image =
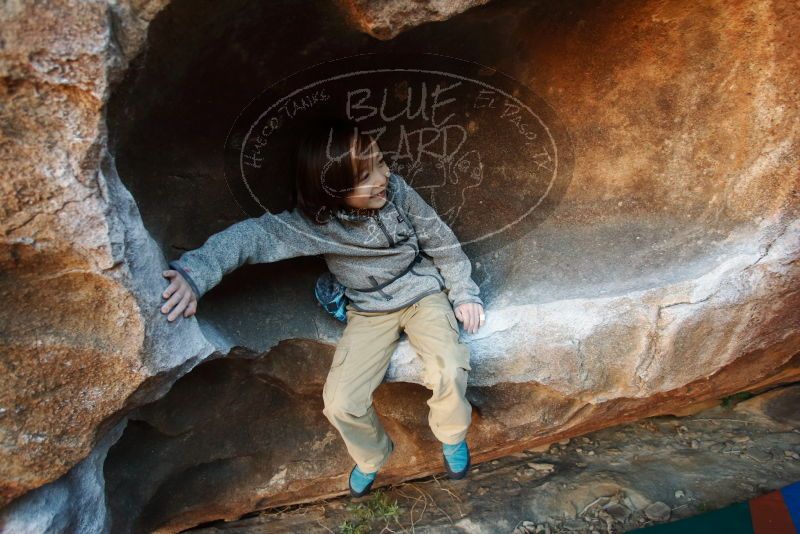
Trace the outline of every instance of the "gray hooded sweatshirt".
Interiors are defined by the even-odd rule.
[[[345,294],[355,310],[373,312],[391,312],[410,305],[428,295],[444,291],[454,307],[469,302],[483,304],[479,296],[479,289],[471,277],[471,264],[454,233],[440,218],[432,207],[399,175],[392,173],[387,183],[387,200],[379,210],[355,211],[339,209],[327,223],[319,225],[311,221],[298,209],[274,214],[268,211],[259,217],[243,220],[209,237],[201,247],[184,253],[179,259],[169,262],[171,268],[181,273],[193,289],[198,299],[221,281],[222,277],[244,264],[267,263],[300,256],[323,255],[329,270],[345,288]]]

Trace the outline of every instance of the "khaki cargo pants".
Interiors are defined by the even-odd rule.
[[[429,407],[428,422],[435,437],[443,443],[454,444],[464,439],[471,421],[471,406],[465,397],[470,354],[468,346],[459,341],[459,327],[451,304],[444,291],[425,297],[413,304],[394,312],[360,312],[347,305],[347,325],[336,349],[323,391],[324,407],[323,412],[342,437],[349,453],[363,472],[376,472],[388,460],[390,443],[372,405],[373,392],[382,381],[398,342],[401,330],[405,330],[411,345],[423,361],[425,386],[434,392],[427,402]]]

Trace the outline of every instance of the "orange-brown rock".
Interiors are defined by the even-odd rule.
[[[413,1],[397,0],[381,1],[377,0],[336,0],[347,15],[352,25],[378,39],[386,40],[394,37],[405,31],[426,23],[446,20],[470,8],[485,4],[490,0]]]
[[[353,461],[322,413],[321,389],[333,351],[313,342],[286,342],[261,358],[216,359],[202,364],[178,382],[164,398],[143,409],[131,420],[123,438],[110,450],[105,469],[114,531],[129,532],[177,532],[207,521],[238,518],[248,511],[339,496],[348,488],[346,478]],[[720,396],[720,391],[759,390],[749,377],[760,375],[769,383],[800,381],[800,355],[786,362],[783,351],[767,354],[752,354],[706,379],[697,380],[678,389],[644,398],[619,398],[593,404],[567,396],[536,383],[506,383],[470,388],[467,395],[473,407],[473,424],[467,437],[475,464],[616,424],[685,409],[689,405]],[[431,392],[420,385],[402,382],[382,383],[375,392],[374,405],[397,448],[379,475],[375,487],[442,472],[441,447],[428,428],[426,402]],[[298,368],[303,370],[304,382],[296,382]],[[757,367],[773,366],[767,373]]]
[[[146,318],[142,316],[137,295],[125,282],[129,275],[118,240],[117,207],[110,204],[98,161],[107,141],[103,111],[111,80],[122,75],[127,62],[142,46],[147,21],[155,15],[157,2],[142,2],[135,6],[112,7],[104,2],[53,2],[45,4],[11,3],[2,7],[3,46],[0,52],[0,89],[2,124],[2,179],[0,183],[0,317],[2,373],[0,384],[2,462],[0,472],[0,503],[4,504],[30,490],[59,477],[92,451],[105,420],[119,419],[129,397],[150,374],[142,354],[145,343]],[[122,17],[113,32],[110,18]]]

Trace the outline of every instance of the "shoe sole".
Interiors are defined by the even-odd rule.
[[[458,472],[452,471],[450,467],[446,457],[443,451],[442,456],[445,467],[450,478],[457,480],[464,478],[467,474],[471,466],[471,456],[468,451],[467,465],[463,470]]]
[[[351,497],[361,497],[369,493],[370,490],[375,479],[369,482],[362,491],[358,492],[353,489],[349,481],[353,471],[354,471],[356,466],[351,469],[348,479],[348,485]],[[393,453],[394,447],[394,443],[390,438],[390,449],[389,454]]]

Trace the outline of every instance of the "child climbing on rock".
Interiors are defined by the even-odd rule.
[[[376,475],[393,450],[393,442],[385,432],[372,405],[373,392],[382,381],[402,330],[423,362],[425,386],[431,390],[428,420],[433,434],[442,444],[444,465],[452,478],[464,478],[471,464],[466,436],[471,420],[471,406],[465,397],[470,358],[468,346],[459,341],[459,319],[467,332],[475,333],[485,320],[478,287],[471,278],[471,265],[452,230],[402,177],[390,171],[374,138],[360,131],[356,123],[342,118],[319,121],[299,145],[297,155],[297,207],[292,210],[243,220],[209,237],[201,247],[185,253],[162,274],[171,280],[162,297],[169,300],[160,308],[170,321],[196,313],[198,299],[220,282],[223,276],[245,263],[266,263],[299,256],[323,255],[330,272],[343,287],[346,298],[346,326],[340,338],[323,389],[324,414],[339,433],[356,465],[350,470],[349,487],[352,496],[368,494]]]

